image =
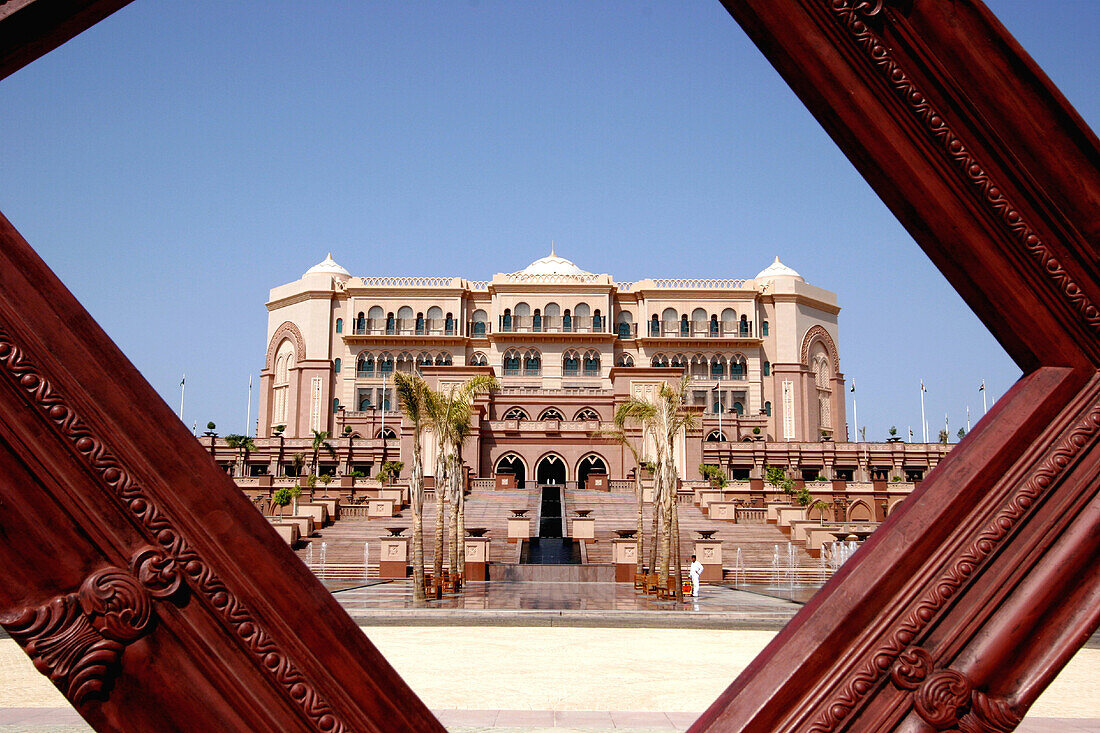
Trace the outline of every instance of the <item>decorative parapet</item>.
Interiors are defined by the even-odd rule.
[[[462,280],[458,278],[446,277],[434,277],[412,276],[405,277],[391,276],[367,277],[360,278],[364,286],[371,287],[428,287],[441,288],[462,287]]]

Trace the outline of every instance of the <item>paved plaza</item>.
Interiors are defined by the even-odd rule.
[[[336,591],[336,597],[409,684],[450,730],[459,733],[505,733],[627,731],[646,733],[685,731],[797,610],[805,594],[789,587],[738,589],[705,586],[701,597],[688,603],[658,602],[635,593],[630,585],[589,583],[512,583],[470,584],[461,595],[418,605],[412,599],[409,581],[366,584]],[[89,729],[10,638],[0,639],[0,731],[86,733]],[[1019,729],[1028,733],[1100,733],[1100,645],[1094,637],[1047,690]]]

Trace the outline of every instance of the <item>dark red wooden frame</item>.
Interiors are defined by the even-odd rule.
[[[1100,429],[1100,177],[1098,140],[1038,68],[978,0],[726,0],[725,5],[1022,369],[1026,375],[836,576],[693,726],[692,731],[1010,730],[1100,621],[1100,503],[1097,499]],[[98,730],[441,730],[436,721],[310,573],[302,566],[6,220],[0,222],[0,502],[1,623]],[[64,0],[11,0],[0,7],[0,77],[8,74],[125,3]]]

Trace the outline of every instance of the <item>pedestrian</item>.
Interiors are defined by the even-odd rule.
[[[700,578],[704,568],[702,564],[697,559],[694,553],[691,557],[692,562],[689,569],[689,573],[692,585],[692,595],[698,598],[699,592]]]

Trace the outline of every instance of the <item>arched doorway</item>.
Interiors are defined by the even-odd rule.
[[[586,483],[588,476],[593,473],[606,475],[608,473],[606,463],[599,455],[591,454],[582,458],[577,467],[577,474],[578,488],[587,488]]]
[[[495,469],[495,473],[510,473],[514,474],[517,488],[522,488],[524,484],[526,471],[525,467],[521,459],[516,454],[509,454],[500,458],[497,462]]]
[[[555,454],[549,454],[540,461],[536,469],[536,480],[539,485],[553,484],[558,485],[564,485],[566,481],[566,468],[564,460],[559,456]]]

